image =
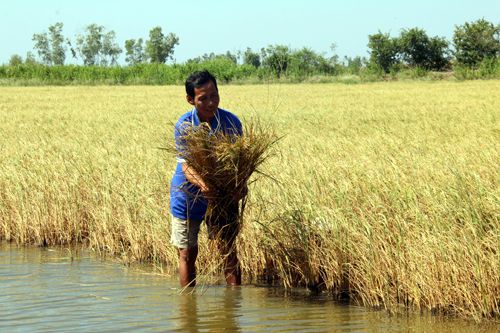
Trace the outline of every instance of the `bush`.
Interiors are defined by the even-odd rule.
[[[353,75],[347,67],[337,64],[327,67],[322,67],[322,63],[318,62],[316,67],[309,67],[303,71],[295,64],[291,64],[286,72],[281,73],[279,77],[273,68],[262,66],[258,68],[247,64],[239,65],[228,59],[219,57],[199,62],[189,61],[183,64],[139,64],[121,67],[87,66],[71,65],[49,66],[40,64],[26,63],[14,66],[0,65],[0,85],[66,85],[75,84],[148,85],[164,85],[183,84],[186,77],[194,71],[206,69],[213,73],[221,83],[238,82],[260,83],[273,81],[284,82],[342,82],[346,83],[369,82],[391,79],[391,80],[428,78],[432,79],[449,77],[449,75],[439,76],[420,67],[410,68],[406,67],[401,64],[393,64],[388,75],[383,68],[372,63],[367,66],[358,69],[358,74]],[[481,62],[477,68],[472,68],[458,64],[453,67],[455,78],[460,80],[471,79],[487,79],[500,77],[500,60],[488,58]]]
[[[489,79],[500,78],[500,59],[485,58],[479,65],[477,69],[466,65],[458,64],[453,67],[454,73],[455,78],[462,80],[485,79]]]

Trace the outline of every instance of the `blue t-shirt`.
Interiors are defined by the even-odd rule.
[[[199,192],[199,188],[188,182],[182,170],[183,159],[178,158],[177,166],[171,182],[170,191],[170,206],[172,215],[177,218],[187,220],[203,220],[207,207],[207,202]],[[233,114],[225,110],[219,108],[210,122],[210,126],[213,132],[222,132],[226,134],[235,135],[242,135],[242,125],[239,119]],[[183,128],[186,126],[198,126],[200,122],[195,108],[181,116],[175,125],[174,136],[177,149],[182,149],[182,142]]]

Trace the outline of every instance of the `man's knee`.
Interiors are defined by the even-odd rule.
[[[188,263],[194,263],[194,262],[196,259],[198,253],[198,249],[197,247],[194,247],[190,248],[179,248],[179,260]]]

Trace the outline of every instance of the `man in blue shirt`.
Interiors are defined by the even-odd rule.
[[[177,158],[177,166],[170,186],[170,202],[172,217],[172,224],[171,243],[179,249],[179,271],[180,283],[182,287],[195,285],[196,273],[195,263],[198,253],[198,234],[202,220],[204,220],[207,207],[206,197],[210,197],[216,189],[210,189],[196,171],[182,158]],[[175,137],[177,149],[182,149],[182,137],[185,126],[197,126],[204,122],[209,124],[213,132],[221,131],[226,134],[235,135],[242,135],[242,126],[240,120],[233,114],[218,107],[220,100],[216,80],[207,70],[191,74],[185,82],[187,102],[195,107],[180,117],[175,126]],[[228,242],[222,242],[220,248],[221,254],[225,259],[225,275],[228,285],[241,285],[241,273],[233,239]],[[214,237],[208,224],[209,236]]]

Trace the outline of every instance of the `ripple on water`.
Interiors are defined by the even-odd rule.
[[[66,249],[19,248],[4,242],[0,244],[0,332],[71,332],[142,332],[160,331],[183,332],[236,332],[240,331],[263,332],[472,332],[497,332],[498,326],[481,326],[450,320],[443,320],[433,317],[417,317],[407,318],[389,317],[383,312],[369,311],[361,307],[337,304],[326,295],[312,296],[303,290],[287,291],[281,289],[248,285],[238,288],[230,288],[223,286],[206,286],[191,294],[179,294],[176,280],[162,275],[146,273],[142,270],[129,268],[122,265],[97,259],[88,252],[82,251],[77,255]]]

